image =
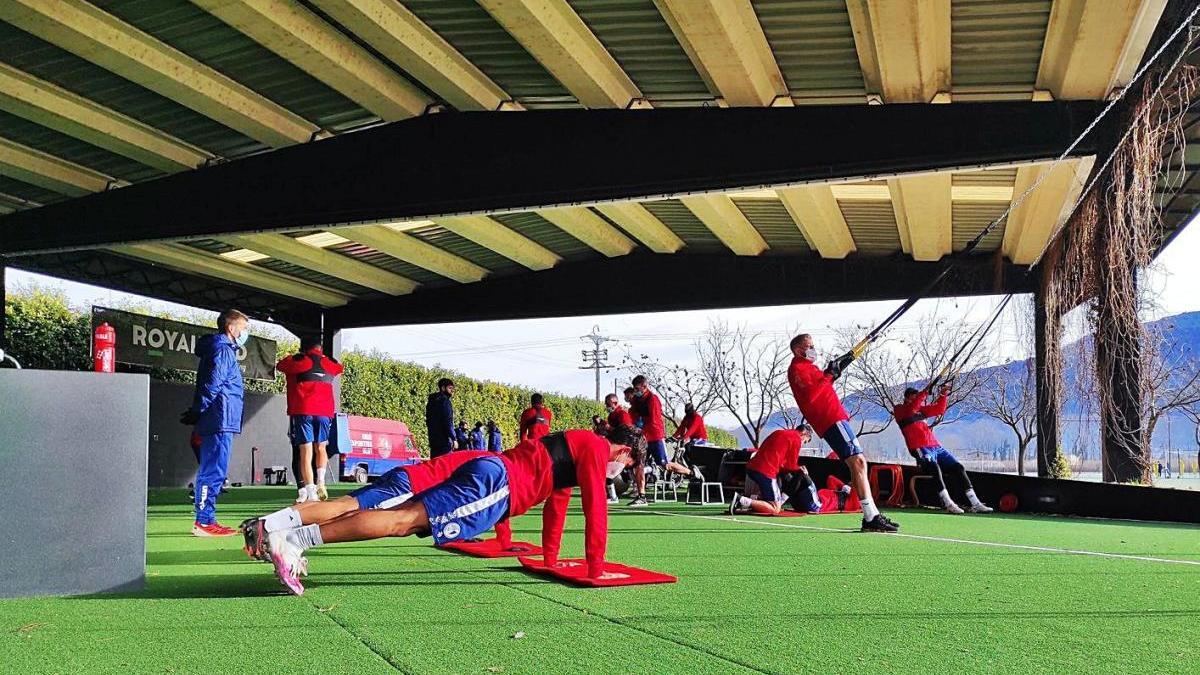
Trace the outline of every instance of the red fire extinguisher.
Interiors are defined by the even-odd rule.
[[[113,373],[115,369],[115,348],[116,340],[115,329],[105,322],[96,327],[93,338],[93,348],[94,368],[95,372]]]

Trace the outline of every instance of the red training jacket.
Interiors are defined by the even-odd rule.
[[[283,358],[276,365],[276,369],[285,374],[287,395],[287,415],[307,415],[333,417],[336,412],[336,406],[332,381],[343,372],[343,368],[338,362],[323,355],[322,350],[317,347],[303,353]]]
[[[706,440],[708,439],[706,427],[702,416],[698,413],[694,412],[684,416],[672,437],[681,440],[685,438],[692,440],[701,439]]]
[[[922,448],[937,446],[939,443],[934,435],[932,430],[924,420],[928,418],[933,418],[943,415],[947,408],[947,396],[939,396],[932,405],[923,405],[928,395],[923,391],[916,396],[911,404],[900,403],[894,407],[894,417],[899,425],[907,446],[910,452]]]
[[[551,432],[550,425],[553,419],[553,411],[544,405],[539,407],[530,407],[522,413],[519,422],[518,439],[537,439]]]
[[[840,401],[833,387],[833,378],[824,372],[813,363],[798,356],[793,358],[788,370],[788,381],[800,412],[812,427],[818,436],[823,436],[836,422],[849,420],[849,416]]]
[[[803,439],[801,433],[793,429],[779,429],[769,435],[747,463],[746,469],[756,471],[769,478],[776,478],[782,473],[799,471],[800,467],[798,462],[799,454],[803,445]]]
[[[545,563],[549,566],[557,562],[562,533],[572,489],[568,486],[554,489],[553,463],[549,452],[541,440],[528,439],[500,455],[508,470],[510,518],[518,516],[544,501],[542,539]],[[607,540],[606,469],[611,449],[606,439],[589,430],[569,430],[562,432],[575,468],[574,483],[579,486],[585,521],[585,552],[589,577],[599,577],[602,573]]]
[[[634,426],[634,422],[629,412],[618,404],[616,408],[609,413],[607,420],[610,427],[616,427],[622,425]]]
[[[647,443],[665,440],[665,433],[661,403],[658,397],[648,389],[643,396],[639,397],[635,394],[634,401],[631,406],[630,413],[636,424],[639,420],[642,424],[641,428]]]

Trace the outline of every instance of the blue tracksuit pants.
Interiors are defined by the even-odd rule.
[[[234,434],[230,432],[221,432],[212,435],[202,436],[200,451],[200,464],[194,484],[195,500],[196,522],[203,524],[210,524],[216,521],[215,510],[218,497],[226,478]]]

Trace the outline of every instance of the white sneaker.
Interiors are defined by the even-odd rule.
[[[315,488],[316,490],[317,498],[321,501],[327,501],[329,497],[326,485],[323,483],[318,483]]]
[[[310,484],[305,487],[308,494],[307,501],[314,502],[321,501],[316,484]]]
[[[990,513],[994,511],[994,509],[981,502],[973,504],[968,508],[971,513]]]
[[[298,495],[294,503],[298,504],[303,503],[310,501],[309,497],[309,493],[306,487],[300,487],[298,490]]]
[[[951,501],[952,502],[946,502],[944,506],[945,511],[950,514],[963,514],[964,510],[956,503]]]
[[[277,577],[280,581],[289,591],[298,596],[304,594],[304,587],[300,580],[300,575],[307,575],[307,559],[303,557],[301,549],[287,539],[287,531],[279,531],[268,534],[268,548]]]

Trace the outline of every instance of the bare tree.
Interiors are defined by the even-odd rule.
[[[664,405],[664,415],[676,425],[680,422],[684,405],[691,402],[702,416],[706,416],[720,404],[715,396],[712,385],[703,368],[689,368],[676,364],[665,362],[658,358],[626,349],[620,367],[624,371],[634,375],[640,374],[646,376],[651,386],[660,396]]]
[[[1160,326],[1155,330],[1147,331],[1147,342],[1144,346],[1146,362],[1143,379],[1143,422],[1144,426],[1143,447],[1149,447],[1156,426],[1163,417],[1177,411],[1186,412],[1200,403],[1200,360],[1189,345],[1181,341],[1173,326]]]
[[[1018,474],[1024,476],[1026,451],[1036,434],[1036,392],[1032,379],[1033,367],[1032,360],[1016,361],[990,370],[987,377],[974,390],[969,406],[972,410],[997,420],[1009,428],[1015,436]]]
[[[761,333],[749,332],[743,327],[732,328],[724,321],[712,321],[696,345],[701,368],[720,406],[733,416],[753,445],[759,446],[766,425],[787,388],[786,372],[792,356],[785,346]]]
[[[843,398],[853,419],[859,419],[859,435],[882,432],[890,426],[894,407],[903,401],[903,390],[910,385],[919,389],[944,370],[950,360],[970,336],[968,328],[957,322],[926,315],[920,320],[921,330],[919,338],[886,337],[878,341],[847,370],[841,385],[846,392]],[[959,357],[966,360],[954,365],[957,375],[948,380],[953,386],[948,398],[947,414],[929,422],[930,427],[955,422],[970,412],[969,406],[960,405],[972,399],[983,379],[975,372],[987,362],[987,350],[975,350]],[[840,353],[848,350],[860,337],[861,331],[855,327],[845,327],[837,330]],[[887,420],[881,425],[868,426],[867,417]]]

